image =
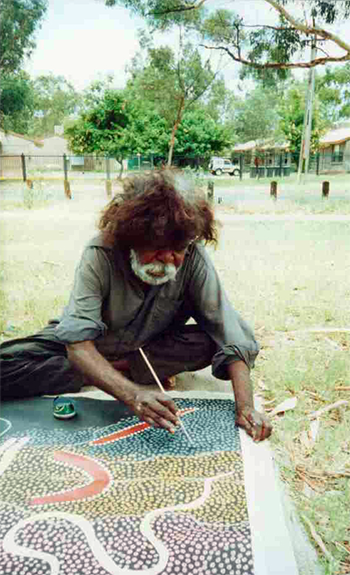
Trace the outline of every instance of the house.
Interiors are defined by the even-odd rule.
[[[40,139],[33,139],[20,134],[15,133],[11,131],[6,132],[0,129],[0,154],[7,156],[14,156],[23,154],[28,155],[40,153],[40,151],[43,145]]]
[[[319,169],[323,172],[350,172],[350,119],[337,124],[320,139],[320,148]]]
[[[59,135],[54,135],[52,136],[46,137],[41,140],[42,144],[43,144],[42,149],[42,154],[46,156],[61,156],[64,154],[69,155],[68,145],[67,141],[63,136]]]
[[[99,157],[95,155],[76,156],[69,150],[68,143],[65,137],[56,129],[61,127],[59,126],[55,126],[55,135],[43,138],[41,143],[43,143],[41,164],[44,164],[45,169],[52,170],[62,170],[63,160],[63,155],[66,154],[68,163],[69,170],[73,172],[88,172],[97,171],[103,173],[106,171],[106,161],[104,157]],[[115,172],[119,171],[119,164],[115,159],[110,159],[110,168],[111,172]]]
[[[30,177],[34,177],[38,174],[57,172],[57,176],[63,176],[64,164],[64,153],[67,158],[66,166],[70,172],[78,172],[83,173],[96,171],[102,174],[106,173],[107,169],[107,163],[105,157],[93,155],[76,156],[69,150],[67,140],[59,133],[40,139],[32,139],[25,136],[0,130],[0,177],[7,178],[22,178],[24,173],[23,170],[23,162],[25,165],[25,174]],[[110,175],[118,173],[120,169],[120,165],[116,160],[111,158],[108,164]]]
[[[9,131],[6,132],[0,129],[0,177],[22,177],[22,164],[21,155],[23,154],[29,158],[37,154],[40,154],[43,145],[41,141],[37,139],[32,139],[22,135]]]
[[[249,170],[251,177],[275,176],[290,175],[292,160],[292,155],[289,149],[289,145],[287,142],[277,143],[272,140],[252,140],[245,143],[234,146],[233,151],[233,160],[237,163],[243,156],[243,168],[245,171]]]
[[[68,144],[66,139],[60,135],[55,135],[42,138],[42,151],[36,157],[32,159],[31,167],[40,171],[62,171],[63,167],[63,154],[69,155]]]

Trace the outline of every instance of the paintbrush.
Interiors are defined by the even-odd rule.
[[[151,372],[156,382],[160,389],[164,394],[168,395],[165,390],[163,386],[153,368],[142,348],[138,348],[144,360]],[[185,427],[180,417],[179,418],[179,422],[182,429],[188,440],[193,445],[193,441],[185,428]]]

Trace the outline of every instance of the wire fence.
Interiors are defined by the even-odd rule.
[[[91,155],[77,156],[65,154],[61,155],[0,155],[0,179],[5,180],[9,179],[34,180],[39,178],[50,179],[62,179],[68,181],[74,179],[104,179],[108,181],[117,177],[123,172],[133,172],[165,167],[167,163],[167,157],[151,153],[147,155],[138,154],[122,161],[123,165],[113,158],[102,156],[95,156]],[[230,158],[226,158],[229,164],[227,168],[217,170],[217,175],[227,172],[238,177],[265,178],[287,177],[298,170],[299,155],[288,152],[279,152],[273,151],[259,152],[235,152]],[[311,155],[309,162],[309,172],[315,174],[350,172],[350,149],[348,153],[334,153],[323,151]],[[174,155],[172,164],[177,167],[215,172],[210,170],[210,157]]]
[[[96,156],[73,156],[64,154],[62,155],[0,155],[0,177],[4,179],[21,179],[25,181],[28,179],[36,179],[40,177],[50,177],[62,179],[69,179],[69,177],[79,177],[89,174],[108,179],[120,172],[121,168],[120,164],[114,159],[106,157]]]

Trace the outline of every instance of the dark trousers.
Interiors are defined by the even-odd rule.
[[[52,395],[78,392],[86,382],[81,375],[73,369],[68,359],[65,345],[49,336],[52,329],[50,325],[41,332],[35,335],[5,342],[0,347],[1,400],[43,395]],[[212,339],[196,325],[181,325],[178,330],[163,333],[143,347],[148,358],[158,376],[161,381],[179,373],[189,371],[196,371],[210,365],[217,348]],[[129,353],[121,358],[128,360],[131,378],[134,382],[144,384],[154,383],[154,379],[138,350]]]

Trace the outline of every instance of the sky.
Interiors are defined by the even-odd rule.
[[[116,87],[123,87],[126,79],[125,67],[139,51],[137,31],[145,24],[142,19],[132,15],[130,11],[120,7],[107,8],[102,0],[49,0],[49,7],[41,28],[36,35],[37,47],[25,67],[29,74],[34,77],[43,74],[63,75],[78,91],[86,88],[92,81],[103,78],[110,74],[114,75]],[[275,18],[275,11],[269,8],[263,0],[235,0],[241,9],[256,22],[272,23]],[[238,82],[239,68],[228,58],[223,71],[227,86],[233,89]],[[349,36],[349,22],[336,27],[344,40]],[[169,34],[158,39],[158,43],[172,43],[174,35]],[[212,0],[211,7],[225,7],[225,0]]]
[[[115,76],[116,82],[121,87],[125,81],[125,66],[139,49],[137,30],[142,24],[141,18],[131,17],[130,12],[122,8],[107,8],[101,0],[49,0],[49,7],[41,29],[36,36],[36,48],[25,68],[34,77],[51,72],[55,75],[63,75],[78,91],[86,87],[93,81],[110,73]]]

